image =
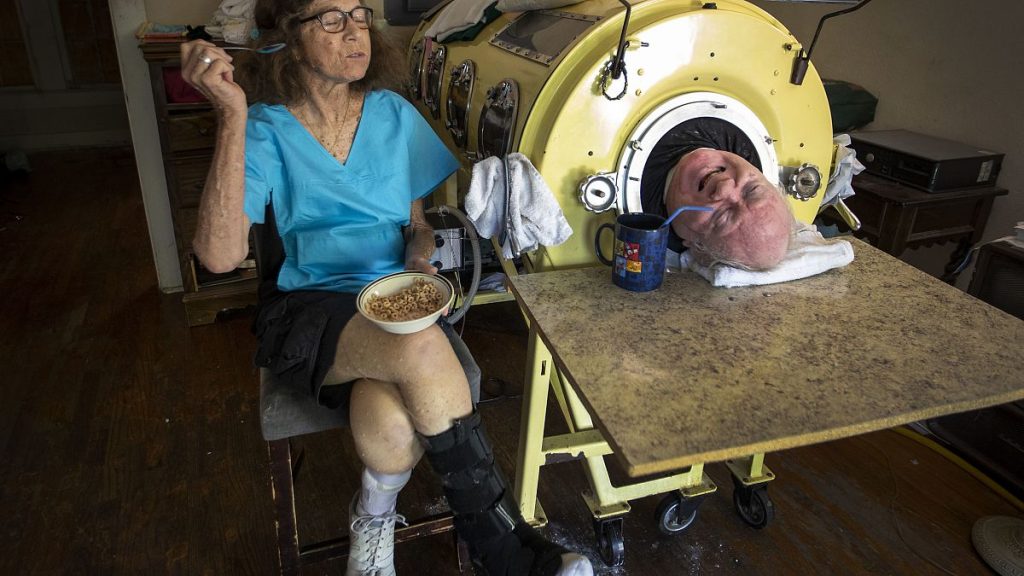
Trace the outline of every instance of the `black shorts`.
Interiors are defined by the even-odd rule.
[[[267,302],[261,304],[252,329],[259,342],[255,358],[256,367],[269,369],[280,382],[319,400],[323,379],[333,363],[340,334],[350,319],[357,313],[356,294],[321,291],[295,291],[278,293]],[[341,384],[351,388],[351,383]]]
[[[279,382],[295,389],[326,406],[343,410],[347,414],[353,382],[337,383],[324,387],[323,380],[334,361],[340,335],[345,326],[357,312],[356,294],[321,291],[277,292],[260,305],[252,329],[259,341],[255,358],[256,367],[268,369]],[[441,318],[439,323],[452,345],[467,377],[474,406],[479,398],[480,371],[468,350],[448,323]]]

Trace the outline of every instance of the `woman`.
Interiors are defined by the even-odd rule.
[[[413,335],[387,334],[355,312],[355,295],[363,285],[384,274],[404,269],[436,273],[428,259],[433,250],[433,233],[424,216],[421,199],[451,174],[458,165],[415,110],[397,95],[380,88],[387,83],[388,46],[372,25],[372,11],[355,0],[260,0],[255,10],[261,45],[283,42],[288,47],[274,54],[251,54],[238,72],[245,90],[235,80],[231,55],[205,41],[182,45],[183,77],[211,100],[218,114],[217,144],[202,198],[194,251],[212,272],[232,270],[247,256],[249,224],[261,224],[271,246],[261,246],[263,276],[275,279],[262,288],[255,329],[260,342],[256,362],[327,406],[348,407],[356,449],[365,467],[361,490],[350,507],[351,544],[347,574],[395,574],[392,556],[396,498],[424,451],[441,480],[461,537],[468,542],[475,561],[491,575],[591,575],[589,561],[544,540],[524,522],[501,474],[474,408],[463,368],[442,328],[438,324]]]

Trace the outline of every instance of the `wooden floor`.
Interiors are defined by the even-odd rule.
[[[32,176],[6,181],[0,194],[0,354],[6,369],[0,394],[0,497],[4,514],[0,575],[151,575],[156,574],[275,575],[275,539],[266,451],[257,427],[257,383],[249,361],[254,347],[246,313],[206,327],[187,329],[180,294],[164,295],[157,288],[135,165],[128,150],[32,155]],[[678,537],[661,537],[653,519],[657,498],[638,500],[625,522],[626,562],[623,568],[605,569],[597,558],[590,519],[578,494],[586,486],[582,470],[575,462],[544,468],[539,496],[552,520],[547,535],[594,558],[599,573],[616,575],[993,574],[976,555],[969,540],[972,524],[984,515],[1015,515],[1014,508],[977,480],[929,449],[893,432],[887,431],[767,456],[767,463],[779,477],[770,487],[777,519],[764,530],[750,529],[733,511],[729,476],[722,465],[709,465],[709,473],[722,489],[707,499],[693,528]],[[482,365],[490,393],[507,395],[481,407],[504,468],[511,473],[518,435],[519,401],[516,397],[523,379],[526,333],[513,305],[478,306],[471,311],[464,337]],[[301,442],[307,456],[297,485],[303,541],[342,532],[359,469],[344,431],[335,431]],[[457,574],[449,536],[436,536],[397,549],[398,569],[403,576]],[[428,467],[423,466],[401,496],[400,509],[410,515],[441,509],[440,493]],[[343,574],[343,563],[329,562],[308,570],[308,574]]]

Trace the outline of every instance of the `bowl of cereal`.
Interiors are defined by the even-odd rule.
[[[442,276],[410,271],[405,271],[382,277],[365,286],[357,296],[357,308],[361,314],[387,332],[398,334],[408,334],[420,331],[437,321],[440,316],[448,310],[454,301],[455,293],[452,283]]]

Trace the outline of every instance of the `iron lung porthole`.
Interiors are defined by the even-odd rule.
[[[486,158],[492,156],[502,157],[510,152],[512,140],[515,128],[519,101],[519,93],[517,83],[511,77],[503,80],[488,90],[486,100],[481,111],[478,140],[479,158]]]
[[[422,39],[410,48],[408,66],[409,64],[409,82],[407,86],[407,91],[411,99],[416,100],[421,99],[422,65],[425,39]]]
[[[736,134],[731,138],[748,149],[750,159],[759,162],[762,171],[772,184],[778,183],[779,165],[773,144],[774,139],[754,112],[742,102],[723,94],[708,92],[693,92],[674,97],[664,102],[641,118],[624,142],[630,143],[623,146],[614,176],[616,193],[615,205],[620,212],[641,212],[650,210],[653,199],[658,205],[662,199],[644,198],[641,189],[651,191],[656,188],[642,186],[649,159],[657,146],[668,133],[688,122],[700,120],[720,124]]]
[[[446,117],[446,125],[456,145],[463,148],[467,146],[468,123],[472,96],[475,79],[475,64],[470,60],[466,60],[452,69],[447,96]]]
[[[648,175],[648,161],[651,156],[665,158],[669,151],[678,148],[680,142],[685,140],[687,134],[702,134],[706,138],[714,142],[729,143],[725,149],[742,157],[758,168],[762,165],[761,157],[748,132],[737,126],[731,121],[712,116],[698,116],[681,121],[673,126],[668,126],[668,130],[655,139],[640,138],[638,147],[650,149],[651,155],[636,159],[627,169],[630,175],[639,174],[641,178],[640,195],[641,205],[635,211],[659,214],[664,211],[664,186],[648,186],[646,180],[658,175],[660,180],[664,180],[665,172],[655,171]],[[629,207],[634,211],[634,206]]]
[[[440,116],[440,102],[441,86],[446,56],[446,47],[440,46],[433,54],[429,60],[426,72],[426,92],[424,96],[424,102],[431,113],[431,116],[437,120]]]

